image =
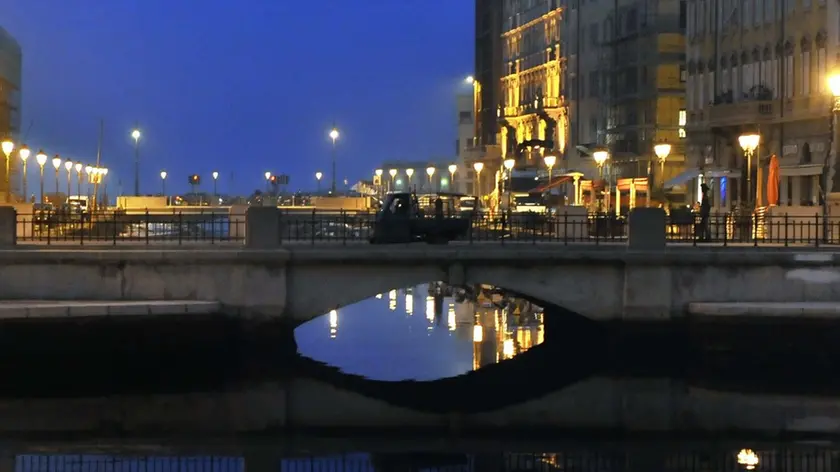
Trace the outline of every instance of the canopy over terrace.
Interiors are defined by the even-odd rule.
[[[579,205],[582,199],[580,198],[582,194],[580,183],[580,178],[585,174],[575,171],[571,171],[552,177],[550,181],[531,190],[527,193],[543,193],[559,187],[564,184],[572,181],[574,185],[573,200],[573,205]]]

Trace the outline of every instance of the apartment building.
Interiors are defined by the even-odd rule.
[[[823,166],[831,147],[830,118],[831,98],[826,86],[827,74],[835,66],[838,41],[838,3],[825,0],[688,0],[688,50],[687,123],[689,160],[712,188],[712,205],[722,212],[747,202],[766,203],[762,190],[770,157],[776,155],[779,163],[779,206],[819,206]],[[747,133],[760,134],[760,144],[752,159],[746,159],[737,137]]]

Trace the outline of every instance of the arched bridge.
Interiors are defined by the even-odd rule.
[[[357,302],[388,290],[433,281],[444,281],[453,284],[490,284],[553,304],[598,320],[621,318],[646,320],[665,319],[683,312],[690,302],[804,302],[831,301],[840,290],[840,264],[832,253],[820,253],[818,257],[807,257],[784,251],[671,249],[658,251],[634,251],[618,246],[583,248],[511,245],[447,247],[412,245],[400,246],[297,247],[266,250],[242,249],[185,250],[78,250],[70,251],[26,250],[0,251],[0,300],[217,300],[232,313],[262,318],[285,319],[295,326],[335,308]],[[820,272],[822,277],[802,277],[803,271]]]

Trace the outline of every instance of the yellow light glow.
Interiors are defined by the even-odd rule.
[[[56,171],[60,168],[62,161],[60,157],[61,156],[56,155],[52,160],[52,164],[54,168]]]
[[[389,171],[389,175],[393,178],[397,175],[397,169],[390,169]]]
[[[509,158],[504,160],[503,164],[505,168],[509,171],[512,170],[515,165],[515,160],[511,158]]]
[[[92,171],[93,167],[89,165],[85,167],[85,173],[89,175],[93,172]]]
[[[383,174],[383,169],[377,169],[375,170],[375,174],[377,177],[381,177]]]
[[[5,155],[8,157],[10,156],[14,149],[14,143],[11,139],[7,138],[8,139],[4,139],[1,144],[0,142],[0,147]]]
[[[756,134],[745,134],[738,137],[740,147],[746,152],[750,153],[754,151],[758,148],[760,141],[760,135]]]
[[[426,172],[429,177],[432,177],[435,173],[436,170],[435,167],[429,166],[431,167],[427,167]]]
[[[454,304],[450,304],[448,309],[447,316],[447,324],[449,331],[455,331],[457,326],[455,309]]]
[[[454,176],[457,170],[457,165],[455,164],[450,164],[448,167],[449,172]]]
[[[760,462],[758,455],[754,451],[750,449],[742,449],[737,456],[737,462],[748,470],[754,470]]]
[[[67,160],[64,164],[64,166],[69,175],[72,170],[73,166],[73,162],[71,160]]]
[[[427,321],[433,322],[435,315],[435,308],[434,297],[430,296],[426,296],[426,306],[425,313]]]
[[[408,315],[412,315],[413,313],[413,306],[414,302],[413,298],[413,294],[407,293],[405,296],[405,310]]]
[[[409,168],[404,171],[410,180],[414,173],[414,169],[413,168]]]
[[[82,163],[78,162],[76,163],[75,163],[74,167],[77,173],[78,174],[80,174],[82,172],[83,168],[84,167]]]
[[[556,163],[556,156],[550,154],[545,156],[544,157],[544,162],[547,168],[553,168]]]
[[[141,133],[138,129],[134,129],[131,134],[132,138],[136,141],[140,139],[141,135]]]
[[[333,141],[334,141],[339,138],[339,131],[335,128],[334,128],[330,131],[329,136]]]
[[[39,151],[39,152],[36,156],[36,162],[37,162],[39,166],[43,167],[46,163],[48,159],[48,156],[43,151]]]
[[[475,81],[474,77],[472,75],[465,77],[465,82],[469,84],[473,84]]]
[[[483,170],[484,166],[484,163],[482,162],[475,162],[473,165],[475,172],[479,173]]]
[[[389,300],[391,300],[396,301],[397,297],[397,292],[396,290],[393,290],[389,291]]]
[[[654,150],[655,154],[659,159],[660,161],[664,161],[670,153],[672,148],[670,144],[666,143],[661,143],[654,146]]]
[[[320,181],[321,180],[323,176],[322,172],[318,171],[320,172],[316,172],[315,175],[316,180]]]
[[[164,180],[167,178],[168,173],[164,170],[165,171],[161,171],[160,174],[161,179]]]
[[[31,152],[29,148],[25,146],[23,146],[19,151],[19,155],[21,159],[21,160],[25,162],[30,156]]]
[[[609,158],[609,152],[601,150],[602,151],[595,151],[593,154],[593,158],[598,166],[602,166]]]
[[[329,324],[330,328],[337,328],[338,324],[338,314],[337,310],[334,309],[329,312]]]
[[[836,74],[828,77],[828,85],[829,89],[834,97],[840,97],[840,74]]]
[[[483,341],[483,329],[481,325],[477,324],[475,324],[473,330],[473,342],[478,343],[479,343]]]
[[[509,359],[513,357],[515,353],[515,347],[513,339],[505,339],[503,343],[503,354],[504,358]]]

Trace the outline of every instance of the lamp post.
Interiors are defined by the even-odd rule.
[[[213,179],[213,189],[214,197],[218,197],[217,187],[217,183],[219,175],[219,171],[213,171],[211,175]],[[218,202],[218,198],[215,198],[214,201]]]
[[[140,129],[136,128],[132,131],[131,136],[134,140],[135,160],[134,165],[135,163],[134,188],[134,192],[135,196],[139,196],[140,192],[139,187],[140,187],[139,180],[139,163],[140,159],[139,152],[139,139],[141,138],[141,134]]]
[[[658,159],[660,164],[660,178],[661,188],[664,192],[665,188],[665,178],[664,169],[666,160],[670,153],[672,148],[670,144],[664,142],[654,145],[654,152]]]
[[[454,191],[453,189],[455,181],[455,174],[457,170],[457,165],[455,164],[451,164],[447,167],[450,173],[450,183],[449,187],[450,191]]]
[[[76,171],[77,179],[77,198],[81,198],[81,185],[82,177],[83,165],[81,162],[77,162],[73,165]]]
[[[102,203],[105,205],[101,205],[104,210],[107,210],[108,204],[107,186],[107,182],[105,179],[108,173],[108,168],[100,168],[100,182],[102,186]]]
[[[65,161],[64,166],[67,172],[67,194],[69,200],[71,193],[71,175],[73,167],[73,162],[69,159]]]
[[[10,168],[11,155],[15,148],[14,142],[10,138],[6,138],[0,143],[0,147],[5,155],[5,179],[6,193],[6,204],[11,202]]]
[[[334,196],[336,193],[336,141],[339,137],[339,132],[334,125],[329,134],[332,141],[332,171],[331,192]]]
[[[23,200],[25,203],[28,199],[27,190],[27,161],[31,154],[30,149],[24,145],[19,151],[19,155],[21,159],[22,163],[22,192]]]
[[[405,172],[408,179],[408,183],[407,186],[410,192],[411,188],[412,180],[414,172],[415,172],[413,168],[407,168]]]
[[[389,170],[389,174],[391,178],[391,184],[390,186],[392,191],[395,190],[395,178],[397,174],[398,170],[393,168]]]
[[[89,200],[90,200],[91,189],[91,185],[93,182],[93,169],[95,169],[91,166],[89,165],[85,167],[85,172],[87,179],[87,190],[86,194]]]
[[[745,155],[746,173],[746,194],[749,202],[747,202],[749,210],[754,210],[755,196],[752,187],[752,162],[753,156],[760,143],[760,135],[754,133],[750,133],[739,136],[738,141]]]
[[[831,137],[831,148],[827,159],[829,163],[823,173],[824,179],[823,217],[824,221],[823,227],[824,241],[828,242],[829,197],[830,194],[833,190],[836,169],[838,149],[840,142],[836,136],[840,131],[840,74],[836,74],[828,77],[828,85],[833,97],[832,104]]]
[[[59,155],[56,154],[52,160],[52,164],[54,168],[55,172],[55,193],[57,197],[59,190],[59,171],[61,167],[62,161]]]
[[[315,173],[315,177],[317,182],[317,193],[320,194],[321,190],[321,180],[323,176],[322,172],[319,171]]]
[[[515,159],[511,158],[506,158],[503,163],[504,167],[507,171],[507,183],[506,187],[507,193],[507,200],[508,214],[510,215],[512,211],[511,204],[512,206],[511,189],[512,171],[515,165]]]
[[[382,193],[382,186],[383,188],[382,181],[383,169],[379,168],[377,169],[376,169],[374,173],[377,178],[376,180],[379,182],[379,188],[377,189],[377,193],[381,195]]]
[[[550,188],[552,182],[553,172],[553,168],[556,163],[556,156],[552,154],[547,154],[543,159],[546,166],[548,170],[548,183]]]
[[[166,188],[166,179],[168,174],[167,171],[163,170],[160,173],[161,182],[162,188],[162,194],[165,198],[167,197]]]
[[[600,150],[593,153],[593,158],[598,168],[599,174],[599,178],[603,180],[603,169],[604,165],[609,158],[609,152],[604,150]],[[598,201],[598,210],[600,213],[603,209],[602,204],[602,197]],[[594,187],[593,192],[594,194]]]
[[[433,181],[433,177],[435,173],[436,169],[436,168],[432,166],[428,166],[430,167],[427,167],[426,172],[429,178],[430,192],[431,194],[434,190]]]
[[[473,165],[474,170],[476,173],[476,183],[475,188],[477,189],[476,193],[477,199],[480,205],[481,197],[481,173],[484,167],[484,162],[475,162]]]
[[[49,157],[41,149],[36,156],[36,161],[40,168],[40,203],[44,204],[44,167]]]

